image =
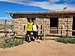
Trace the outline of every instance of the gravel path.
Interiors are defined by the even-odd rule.
[[[36,42],[26,43],[22,45],[17,46],[13,48],[8,48],[4,49],[0,48],[0,56],[75,56],[75,44],[65,44],[56,42],[53,40],[41,40],[43,41]]]

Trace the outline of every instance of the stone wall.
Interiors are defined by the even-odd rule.
[[[44,18],[44,24],[45,34],[48,35],[50,34],[50,18]]]
[[[64,18],[59,18],[58,21],[58,33],[59,35],[68,36],[72,36],[72,30],[71,32],[72,28],[72,24],[73,18],[72,17],[66,18],[62,17]]]
[[[66,36],[67,32],[66,34],[67,26],[67,18],[59,18],[58,21],[58,34],[61,35]]]
[[[39,34],[43,34],[44,31],[43,26],[43,18],[36,18],[36,23],[38,24],[39,28]]]
[[[61,35],[66,36],[66,35],[71,36],[72,36],[72,31],[69,30],[72,30],[72,24],[73,18],[71,17],[66,18],[62,17],[61,17],[59,18],[58,19],[58,33],[57,34],[61,36]],[[14,25],[14,31],[19,35],[21,35],[25,32],[26,34],[26,30],[27,18],[17,18],[12,20]],[[39,32],[40,30],[39,35],[42,30],[42,34],[44,33],[44,30],[46,35],[50,34],[50,19],[48,18],[36,18],[36,23],[37,23],[39,27]],[[24,29],[24,24],[25,26],[25,31]],[[41,28],[42,25],[42,29]],[[68,31],[67,32],[67,30],[68,30]]]
[[[68,18],[68,34],[67,32],[68,36],[72,36],[72,29],[73,17],[69,17],[71,18]]]
[[[39,28],[42,32],[43,35],[45,33],[46,35],[50,34],[50,19],[48,18],[36,18],[36,21],[39,26]],[[42,30],[41,28],[42,25]],[[45,31],[46,32],[44,32],[44,31]]]
[[[17,35],[22,35],[24,33],[22,32],[26,32],[26,29],[24,30],[24,24],[26,27],[27,19],[25,18],[15,18],[17,19],[13,19],[12,21],[14,25],[14,31],[15,31]]]

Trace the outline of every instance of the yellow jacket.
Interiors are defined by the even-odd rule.
[[[28,22],[27,25],[27,31],[32,31],[33,23],[34,22]]]

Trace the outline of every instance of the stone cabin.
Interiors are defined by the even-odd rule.
[[[11,12],[9,13],[12,18],[12,21],[14,25],[14,31],[19,35],[25,33],[26,33],[26,27],[25,26],[27,22],[27,19],[31,19],[32,21],[35,20],[37,21],[35,22],[39,25],[39,29],[41,29],[41,33],[45,35],[55,35],[62,36],[60,35],[65,36],[74,36],[75,34],[75,11],[52,11],[50,12]]]

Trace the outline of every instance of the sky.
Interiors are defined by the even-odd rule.
[[[67,7],[68,10],[75,10],[75,0],[0,0],[0,19],[11,19],[10,15],[5,12],[41,12],[54,11],[61,11],[65,8],[63,7]]]

